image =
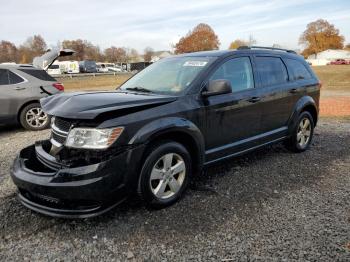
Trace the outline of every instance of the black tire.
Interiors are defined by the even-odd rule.
[[[36,126],[28,121],[27,117],[28,111],[29,113],[31,109],[32,110],[36,111],[36,109],[41,109],[41,105],[38,103],[33,103],[24,107],[21,111],[19,117],[20,124],[26,129],[35,131],[47,129],[49,127],[50,123],[50,116],[45,114],[47,118],[47,121],[46,121],[41,125]]]
[[[309,148],[311,144],[313,136],[314,130],[314,123],[312,115],[307,111],[304,111],[299,115],[298,120],[295,126],[292,131],[291,137],[287,140],[285,142],[286,148],[294,152],[303,152]],[[307,141],[303,146],[300,139],[298,139],[298,132],[301,132],[300,126],[301,122],[305,121],[306,118],[309,121],[310,125],[310,135],[308,140],[305,139],[305,137],[303,138]]]
[[[184,146],[176,142],[168,141],[163,141],[162,143],[158,143],[147,150],[146,156],[141,171],[139,179],[137,192],[147,207],[158,209],[172,205],[180,199],[187,188],[190,180],[192,170],[190,154]],[[162,157],[169,154],[174,154],[174,159],[172,163],[182,164],[180,158],[183,160],[185,167],[185,174],[183,179],[179,178],[183,176],[183,172],[173,176],[168,183],[167,188],[171,195],[165,198],[158,197],[154,192],[154,187],[159,186],[162,180],[153,179],[151,183],[151,175],[153,168],[162,163]],[[170,186],[174,178],[180,187],[178,191],[174,194]],[[165,174],[161,174],[164,176],[162,181],[166,181]],[[165,171],[165,168],[161,169]],[[183,181],[181,183],[177,181]]]

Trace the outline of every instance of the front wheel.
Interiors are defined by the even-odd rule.
[[[166,142],[153,146],[149,151],[148,149],[149,154],[144,163],[140,175],[138,187],[138,193],[148,207],[159,209],[171,205],[180,199],[187,187],[191,174],[191,158],[186,148],[181,144],[174,142]]]
[[[35,131],[40,130],[42,130],[48,128],[50,124],[50,118],[42,109],[39,103],[35,103],[27,105],[23,108],[20,114],[19,119],[22,126],[26,129]]]
[[[314,128],[314,122],[312,117],[310,113],[306,111],[303,111],[299,116],[297,124],[294,129],[291,136],[286,142],[286,144],[287,148],[294,152],[302,152],[308,149],[309,148],[312,141]]]

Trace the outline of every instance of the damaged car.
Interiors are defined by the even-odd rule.
[[[215,162],[242,154],[273,143],[282,142],[292,151],[301,152],[309,149],[318,117],[320,82],[302,57],[289,50],[254,47],[243,47],[237,50],[198,52],[169,57],[156,62],[132,77],[115,91],[66,93],[41,99],[43,111],[52,116],[51,126],[52,131],[49,139],[37,142],[20,152],[11,169],[11,176],[18,189],[20,201],[28,208],[46,215],[70,218],[96,216],[109,210],[136,192],[149,208],[162,208],[171,205],[180,199],[194,176],[200,176],[203,168]]]

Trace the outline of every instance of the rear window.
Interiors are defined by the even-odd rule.
[[[19,70],[36,78],[45,81],[56,81],[55,79],[46,73],[47,72],[43,70],[31,69],[19,69]]]
[[[293,81],[299,80],[308,79],[312,78],[312,76],[303,63],[299,61],[292,59],[285,59],[288,69],[290,73],[290,80]]]
[[[16,84],[20,83],[24,81],[21,77],[14,73],[10,71],[9,72],[9,80],[10,84]]]
[[[276,57],[256,57],[256,67],[259,74],[261,78],[262,84],[264,86],[268,86],[286,83],[288,80],[288,75],[287,70],[284,64],[280,58]]]

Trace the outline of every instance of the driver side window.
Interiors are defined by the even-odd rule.
[[[215,80],[222,79],[230,81],[232,88],[232,92],[235,92],[248,89],[254,88],[254,81],[251,64],[249,57],[241,57],[237,58],[234,58],[227,61],[222,64],[213,74],[210,78],[210,80]]]

